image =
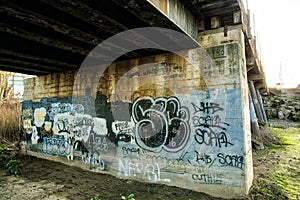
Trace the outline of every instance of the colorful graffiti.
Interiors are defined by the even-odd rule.
[[[32,109],[30,109],[26,108],[28,109],[23,109],[22,114],[22,125],[23,125],[22,127],[26,135],[27,134],[31,134],[32,132],[32,122],[33,118],[32,115]]]
[[[46,109],[43,107],[39,108],[38,108],[34,110],[34,122],[35,126],[40,127],[44,124],[46,113]]]
[[[227,184],[231,177],[225,170],[231,170],[237,173],[242,173],[245,168],[245,160],[244,153],[241,149],[241,142],[232,135],[239,128],[231,123],[240,124],[242,119],[233,119],[230,105],[217,98],[213,101],[209,95],[197,94],[155,98],[149,97],[138,98],[133,103],[123,102],[117,102],[122,112],[115,120],[110,110],[111,106],[108,102],[100,104],[101,109],[96,109],[98,118],[84,112],[85,108],[82,104],[62,103],[55,103],[51,102],[50,106],[33,106],[29,109],[23,109],[23,130],[28,136],[28,144],[32,146],[31,150],[47,154],[61,156],[71,160],[80,160],[84,165],[89,165],[89,169],[97,171],[113,171],[120,176],[143,179],[150,182],[172,182],[172,176],[186,176],[191,183],[198,184]],[[130,108],[126,114],[122,105]],[[210,92],[214,97],[219,93]],[[231,97],[236,99],[237,93]]]
[[[51,138],[45,137],[43,138],[42,147],[42,152],[48,154],[59,155],[66,156],[70,155],[70,154],[72,150],[72,145],[64,139],[62,138]]]
[[[53,120],[56,115],[60,113],[68,113],[72,115],[79,114],[84,114],[84,106],[81,104],[62,103],[61,103],[52,103],[50,108],[48,112],[48,113],[50,120]]]

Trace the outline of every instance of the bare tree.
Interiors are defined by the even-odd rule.
[[[8,86],[8,84],[9,78],[15,73],[3,71],[0,71],[0,104],[4,104],[2,103],[7,99],[8,99],[11,94],[11,92],[13,88],[13,86]]]

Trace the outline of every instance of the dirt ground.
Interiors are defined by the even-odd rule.
[[[67,166],[61,163],[58,163],[34,157],[21,155],[17,155],[13,157],[18,161],[20,168],[19,176],[9,175],[7,170],[4,167],[8,160],[0,162],[0,199],[14,199],[37,200],[44,199],[48,200],[57,199],[61,200],[65,199],[72,200],[89,200],[96,196],[98,199],[119,200],[124,195],[134,194],[136,200],[149,199],[198,199],[205,199],[209,200],[216,199],[204,194],[194,191],[156,184],[143,183],[132,180],[119,179],[110,175],[86,171],[76,167]],[[275,149],[270,149],[266,148],[265,150],[258,150],[253,152],[253,161],[255,178],[253,186],[250,191],[250,195],[246,199],[290,199],[279,186],[269,179],[269,175],[279,168],[280,163],[285,163],[289,170],[294,170],[291,176],[295,177],[294,181],[300,180],[300,156],[298,152],[291,155],[287,152],[280,153]],[[297,195],[290,198],[298,200],[300,196]],[[297,141],[300,137],[300,131],[297,131]]]
[[[18,176],[10,175],[7,172],[3,167],[0,170],[0,199],[30,199],[35,200],[46,199],[48,200],[57,199],[61,200],[66,199],[86,200],[94,197],[98,197],[101,199],[112,199],[116,200],[121,199],[121,195],[129,195],[130,193],[134,193],[136,199],[213,199],[204,194],[188,190],[163,185],[142,183],[135,181],[115,178],[114,176],[86,171],[76,167],[67,166],[63,164],[28,156],[17,156],[17,159],[20,164],[20,172]]]
[[[67,199],[86,200],[96,197],[100,199],[111,199],[116,200],[121,199],[121,195],[127,195],[131,193],[134,193],[136,199],[205,199],[209,200],[216,199],[201,193],[189,190],[157,184],[142,183],[135,181],[115,178],[114,176],[86,171],[76,167],[67,166],[63,164],[29,156],[20,156],[20,155],[14,158],[18,161],[20,168],[19,176],[9,175],[4,167],[0,168],[0,199],[13,199],[11,200],[19,199],[38,200],[43,199],[50,200],[55,199],[63,200]],[[256,170],[260,173],[266,169],[259,168],[256,166]],[[0,166],[4,166],[3,162]]]

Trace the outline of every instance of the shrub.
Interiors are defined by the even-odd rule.
[[[5,160],[8,154],[7,147],[5,145],[1,145],[0,148],[0,161]]]
[[[19,165],[17,161],[18,160],[11,160],[6,164],[6,168],[10,174],[12,174],[17,175],[19,172]]]

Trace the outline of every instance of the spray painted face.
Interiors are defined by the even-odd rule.
[[[40,107],[42,108],[35,109],[34,114],[34,123],[37,127],[41,127],[44,123],[45,118],[46,114],[46,109],[44,107]]]
[[[48,121],[45,121],[44,126],[44,127],[46,131],[50,131],[52,126],[52,122]]]
[[[32,123],[31,125],[32,120],[30,119],[24,119],[23,122],[23,127],[26,131],[27,134],[30,134],[32,131]]]

